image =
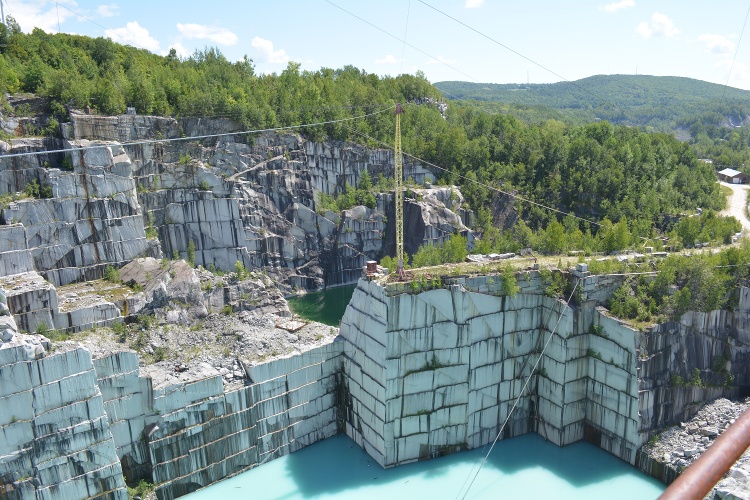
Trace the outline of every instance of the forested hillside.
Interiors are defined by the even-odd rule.
[[[139,114],[228,117],[250,130],[340,119],[388,110],[362,119],[301,129],[300,133],[315,139],[350,140],[380,147],[393,143],[394,121],[390,107],[406,102],[402,124],[404,151],[439,166],[434,173],[442,182],[458,184],[479,216],[479,226],[486,232],[485,249],[515,249],[530,245],[549,253],[579,248],[588,251],[620,249],[674,228],[675,215],[694,212],[697,207],[718,210],[724,205],[711,166],[697,160],[691,147],[668,134],[643,132],[638,129],[601,122],[578,125],[557,120],[529,123],[505,114],[487,113],[470,106],[449,105],[445,119],[435,105],[414,103],[443,97],[421,74],[381,77],[350,67],[301,72],[299,64],[290,63],[281,74],[256,74],[252,61],[229,62],[217,49],[207,49],[181,60],[174,52],[164,57],[104,39],[62,34],[48,34],[38,29],[24,35],[11,19],[8,31],[0,31],[0,93],[29,92],[48,98],[49,113],[59,121],[67,121],[68,108],[87,108],[102,114],[119,114],[132,105]],[[724,225],[715,218],[703,221],[699,232],[707,239],[724,240],[735,226]],[[28,110],[14,109],[3,99],[3,114],[21,114]],[[698,235],[683,237],[673,231],[674,241],[690,244]],[[634,89],[629,104],[650,91]],[[578,215],[591,223],[544,208],[539,205]],[[571,106],[576,102],[559,92],[557,100]],[[536,205],[502,193],[522,196]],[[747,150],[746,137],[739,144]]]
[[[598,75],[575,81],[546,84],[485,84],[455,81],[439,82],[434,85],[448,97],[455,100],[469,101],[488,111],[503,111],[520,117],[534,120],[556,112],[563,120],[578,123],[602,120],[634,126],[650,126],[657,130],[668,131],[678,128],[689,128],[694,122],[710,122],[713,126],[730,125],[740,125],[746,122],[750,113],[750,91],[743,90],[683,77],[636,75]]]

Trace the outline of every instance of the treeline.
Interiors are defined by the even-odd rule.
[[[709,311],[719,309],[734,309],[738,303],[738,287],[747,286],[750,273],[750,243],[744,240],[740,246],[730,248],[718,253],[708,253],[690,256],[673,255],[658,264],[658,273],[656,277],[634,276],[626,281],[624,285],[614,293],[608,304],[610,311],[618,317],[639,321],[650,322],[677,319],[687,311]]]
[[[651,128],[660,131],[672,131],[678,128],[689,129],[694,122],[700,122],[703,115],[712,114],[720,117],[715,125],[742,124],[750,111],[748,103],[750,92],[689,78],[665,76],[661,77],[645,75],[597,75],[575,81],[549,84],[493,84],[452,81],[435,83],[436,87],[453,99],[469,101],[482,108],[493,110],[499,103],[506,106],[505,111],[523,119],[538,120],[553,111],[557,112],[563,121],[576,123],[605,120],[618,124]]]
[[[697,206],[711,211],[724,207],[711,165],[698,161],[690,146],[668,134],[643,132],[626,126],[615,126],[603,121],[579,126],[552,119],[538,124],[524,122],[506,114],[489,114],[471,107],[450,105],[445,120],[435,106],[407,104],[427,97],[441,100],[441,94],[421,74],[380,77],[352,67],[302,72],[298,63],[291,63],[279,74],[256,74],[251,59],[231,63],[216,49],[208,48],[182,60],[173,52],[164,57],[104,39],[62,34],[48,34],[38,29],[25,35],[9,17],[7,29],[0,24],[0,93],[31,92],[48,97],[52,113],[65,120],[66,106],[89,107],[103,114],[124,113],[126,106],[134,106],[138,113],[179,116],[227,116],[250,130],[336,120],[370,113],[407,102],[402,120],[403,150],[444,168],[434,172],[441,182],[459,185],[478,217],[479,228],[492,248],[533,246],[549,253],[570,249],[617,250],[672,230],[679,214],[695,213]],[[394,117],[389,111],[363,119],[302,129],[301,133],[315,140],[333,139],[363,142],[375,147],[393,143]],[[332,209],[356,203],[373,204],[368,192],[388,183],[351,187],[320,201]],[[497,207],[502,192],[514,195],[517,219],[500,217]],[[565,217],[547,207],[580,217]]]
[[[411,145],[425,157],[450,168],[445,180],[461,183],[463,193],[477,212],[480,226],[486,232],[492,227],[510,230],[494,219],[490,208],[499,191],[521,195],[526,201],[516,200],[516,207],[522,221],[512,229],[512,238],[522,246],[529,242],[529,232],[536,234],[548,228],[560,232],[560,224],[567,235],[596,235],[610,224],[623,223],[632,237],[620,240],[629,242],[634,238],[650,238],[671,230],[677,215],[695,213],[696,208],[719,210],[724,206],[712,165],[697,161],[689,145],[667,134],[642,132],[635,129],[602,122],[575,127],[552,120],[539,125],[526,124],[506,115],[490,115],[458,108],[435,136],[422,136],[419,144]],[[565,217],[545,207],[572,213],[579,218]]]
[[[422,76],[379,77],[350,66],[338,69],[323,68],[317,71],[300,71],[299,63],[290,63],[281,74],[256,75],[252,59],[231,63],[217,49],[207,48],[181,60],[173,49],[165,58],[137,48],[117,44],[108,39],[64,34],[48,34],[39,29],[25,35],[12,18],[8,17],[7,27],[0,25],[0,93],[30,92],[50,98],[51,113],[62,116],[67,114],[66,105],[81,109],[88,106],[103,114],[121,114],[131,105],[138,113],[166,116],[229,117],[249,129],[267,128],[335,120],[366,114],[391,105],[426,97],[439,98],[439,92]],[[358,122],[357,130],[380,139],[393,137],[393,116],[383,113]],[[346,122],[305,129],[307,135],[317,139],[349,139],[352,135]]]

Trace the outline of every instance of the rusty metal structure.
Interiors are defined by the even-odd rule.
[[[659,500],[702,500],[722,478],[722,477],[750,446],[750,409],[747,409],[730,427],[726,429],[708,449],[673,482],[659,498]]]
[[[403,220],[403,159],[401,141],[400,116],[403,112],[401,105],[397,103],[396,108],[396,116],[394,158],[395,196],[396,236],[396,257],[398,264],[397,271],[399,278],[403,279],[405,275],[404,268],[404,249]]]

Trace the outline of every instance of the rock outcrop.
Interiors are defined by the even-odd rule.
[[[377,259],[394,248],[392,194],[377,194],[375,208],[357,207],[337,213],[319,209],[319,195],[338,195],[357,183],[366,170],[372,178],[393,176],[392,152],[343,143],[314,143],[293,134],[268,134],[253,138],[231,134],[239,128],[228,120],[175,119],[137,116],[101,117],[73,113],[71,123],[63,125],[64,139],[16,139],[3,143],[0,162],[0,262],[0,284],[8,291],[9,305],[23,331],[51,329],[73,331],[111,323],[121,317],[136,314],[154,299],[151,289],[138,298],[124,289],[81,300],[82,290],[73,284],[100,279],[108,265],[117,268],[142,257],[185,259],[210,270],[233,271],[237,262],[250,271],[262,271],[287,293],[296,288],[313,289],[356,281],[366,260]],[[456,231],[473,238],[467,227],[472,217],[456,188],[410,189],[405,204],[408,252],[414,253],[421,244],[439,244]],[[267,299],[237,300],[253,292],[240,289],[234,296],[215,293],[197,302],[183,321],[229,304],[237,311]],[[405,176],[420,184],[433,180],[432,174],[420,164],[406,161]],[[184,134],[212,136],[200,141],[182,140]],[[192,300],[208,294],[192,293]]]
[[[687,467],[697,460],[715,441],[742,413],[750,408],[750,399],[738,402],[720,398],[702,407],[693,418],[666,429],[653,437],[643,449],[639,458],[639,467],[665,482],[670,483]],[[726,475],[714,488],[708,498],[725,499],[750,499],[750,451],[747,451],[732,467]]]
[[[232,271],[238,261],[247,269],[265,272],[286,293],[296,288],[313,289],[356,281],[366,260],[377,259],[393,248],[392,194],[378,194],[375,208],[356,207],[336,213],[320,209],[319,195],[338,195],[357,184],[366,170],[372,178],[393,176],[392,152],[343,143],[314,143],[294,134],[268,134],[253,138],[237,133],[238,125],[226,120],[175,119],[137,116],[101,117],[73,113],[72,122],[62,127],[65,139],[15,139],[1,144],[0,165],[0,278],[14,276],[3,284],[11,296],[10,305],[22,329],[33,332],[39,327],[73,330],[111,322],[119,315],[112,305],[102,302],[83,311],[58,314],[57,287],[101,278],[107,265],[118,268],[139,257],[182,258],[210,270]],[[455,232],[470,235],[471,212],[465,209],[461,194],[453,188],[411,189],[405,204],[408,252],[414,253],[421,244],[442,242]],[[434,179],[432,173],[418,163],[406,161],[405,175],[419,185]],[[185,134],[209,136],[202,140],[182,140]]]
[[[47,339],[4,331],[5,342],[0,351],[14,354],[2,362],[4,397],[20,398],[65,386],[65,397],[40,400],[15,418],[2,410],[0,478],[24,499],[45,491],[53,479],[59,477],[72,494],[94,496],[123,490],[115,475],[123,473],[130,482],[144,478],[155,483],[160,499],[176,497],[339,432],[346,432],[380,464],[386,467],[484,445],[502,429],[502,438],[534,431],[561,445],[585,439],[648,471],[672,469],[636,452],[653,434],[654,399],[638,373],[651,373],[651,384],[672,397],[671,415],[684,415],[688,410],[676,406],[695,392],[689,384],[674,384],[653,370],[655,360],[638,354],[664,326],[642,334],[610,316],[596,302],[617,286],[618,276],[590,276],[578,269],[569,278],[580,291],[573,305],[546,294],[545,276],[532,270],[517,274],[519,293],[512,297],[503,294],[500,276],[443,277],[417,286],[360,281],[343,320],[339,338],[327,327],[309,332],[289,322],[288,344],[294,351],[261,359],[237,346],[232,367],[216,366],[204,354],[189,363],[160,362],[141,367],[136,353],[107,350],[96,338],[89,345],[97,354],[95,360],[84,347],[71,345],[45,358]],[[747,372],[745,344],[737,343],[728,350],[731,366],[713,367],[739,379]],[[69,421],[68,407],[80,418],[98,423],[74,446],[67,443],[67,427],[78,429],[81,420]],[[204,280],[190,270],[174,282],[176,296],[189,297]],[[145,259],[124,270],[134,280],[156,271],[161,262]],[[80,446],[107,449],[95,464],[81,464]],[[142,292],[154,304],[162,288],[147,283]],[[680,357],[667,357],[662,367],[669,373],[680,367]],[[36,460],[43,465],[18,475],[13,472]],[[223,337],[225,327],[211,323],[209,332]],[[716,394],[733,394],[734,387],[715,387]],[[48,439],[44,446],[18,445],[39,439]],[[250,324],[256,311],[244,311],[240,316]],[[694,325],[695,315],[686,315],[680,325]],[[34,449],[57,450],[39,459]],[[226,335],[238,339],[244,336],[237,327]],[[186,308],[172,319],[197,313]],[[31,373],[30,385],[17,373]],[[168,286],[163,275],[151,279]],[[748,301],[742,299],[738,310],[744,310]],[[731,334],[744,338],[745,330]]]
[[[99,389],[90,353],[83,349],[73,349],[47,357],[50,341],[43,337],[19,334],[10,316],[1,315],[0,324],[3,339],[0,345],[0,468],[0,497],[12,499],[94,498],[128,499],[120,463]],[[6,311],[4,296],[0,288],[0,311]]]

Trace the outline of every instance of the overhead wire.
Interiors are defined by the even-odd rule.
[[[512,407],[496,436],[486,455],[485,455],[478,468],[461,499],[465,499],[472,487],[475,481],[492,452],[494,447],[502,434],[517,405],[524,393],[543,356],[546,349],[554,335],[564,315],[565,309],[561,309],[558,319],[538,358],[533,367]],[[575,284],[565,305],[569,304],[581,280],[579,278]]]
[[[67,10],[73,14],[97,26],[102,29],[106,33],[114,36],[126,42],[131,43],[136,47],[140,48],[144,50],[149,50],[144,47],[139,45],[132,40],[125,37],[121,35],[115,31],[105,27],[89,18],[73,10],[65,5],[55,1],[56,7],[61,7]],[[59,25],[58,27],[58,33],[59,31]]]
[[[601,224],[595,221],[581,217],[571,212],[568,212],[536,202],[524,197],[481,182],[450,170],[435,164],[404,151],[403,155],[420,162],[431,167],[445,172],[467,181],[471,182],[501,194],[511,197],[528,204],[534,205],[545,210],[551,211],[566,216],[571,216],[578,220],[597,226],[601,226]],[[393,146],[372,137],[365,133],[353,128],[344,126],[351,131],[385,147],[393,149]]]
[[[535,65],[586,93],[624,113],[624,110],[615,103],[582,86],[532,59],[506,45],[484,33],[452,16],[428,3],[423,0],[419,0],[419,2],[448,18],[490,41]]]
[[[161,144],[167,142],[172,142],[189,141],[232,136],[269,132],[273,132],[292,129],[307,128],[311,127],[351,121],[365,118],[379,114],[396,108],[393,106],[389,106],[378,111],[358,116],[320,122],[260,129],[223,133],[159,139],[142,140],[118,143],[113,145],[126,146],[156,144]],[[18,157],[42,155],[94,149],[107,148],[114,144],[97,144],[95,145],[51,150],[16,153],[0,154],[0,159]]]
[[[401,64],[399,73],[403,73],[403,66],[405,54],[406,42],[408,30],[410,11],[411,0],[409,0],[407,8],[407,13],[404,34],[404,42],[402,47]]]
[[[727,80],[724,86],[722,93],[722,104],[723,102],[727,87],[728,88],[731,75],[736,59],[747,22],[748,16],[750,16],[750,5],[745,17],[740,35],[732,62],[730,66],[729,72],[727,76]]]
[[[327,3],[358,19],[368,25],[411,48],[444,65],[469,78],[474,82],[478,82],[478,80],[472,76],[462,71],[441,58],[434,56],[419,48],[409,43],[405,40],[391,33],[358,15],[338,5],[330,0],[323,0]]]

